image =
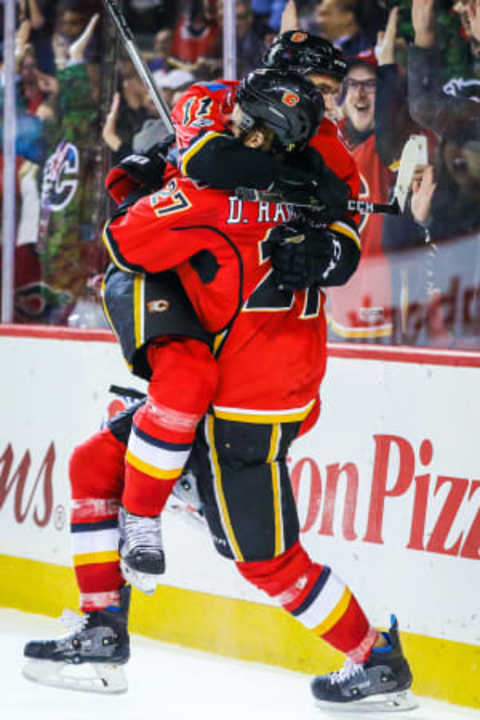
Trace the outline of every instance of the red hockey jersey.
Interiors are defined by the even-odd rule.
[[[220,370],[220,380],[214,403],[217,413],[224,417],[246,416],[261,422],[300,420],[307,415],[317,395],[325,369],[326,355],[326,326],[323,309],[324,294],[318,289],[292,292],[278,290],[273,281],[269,253],[268,231],[275,225],[288,220],[288,208],[283,205],[243,202],[226,191],[200,188],[187,178],[175,178],[158,192],[142,199],[125,214],[112,220],[106,227],[105,241],[114,262],[121,268],[128,271],[157,273],[168,268],[175,268],[203,325],[216,336],[216,352]]]

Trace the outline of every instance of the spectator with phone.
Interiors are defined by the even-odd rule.
[[[463,127],[448,129],[435,154],[433,167],[429,165],[422,174],[417,175],[412,187],[411,212],[417,226],[418,244],[423,247],[423,281],[422,316],[417,317],[416,328],[424,327],[427,334],[419,339],[433,346],[480,348],[480,341],[478,323],[480,300],[471,249],[480,230],[480,217],[478,211],[480,199],[480,117],[469,120]],[[472,288],[465,294],[461,307],[457,300],[457,288]]]

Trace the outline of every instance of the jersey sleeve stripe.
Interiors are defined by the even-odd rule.
[[[361,242],[360,237],[354,228],[350,225],[341,221],[336,221],[328,225],[329,229],[346,236],[353,240],[357,246],[360,251],[361,249]]]
[[[181,163],[180,168],[183,175],[188,175],[187,169],[187,165],[191,158],[201,150],[207,142],[211,141],[213,138],[222,136],[222,133],[211,131],[199,137],[183,154]]]

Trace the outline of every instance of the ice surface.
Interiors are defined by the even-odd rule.
[[[299,673],[220,657],[202,652],[161,643],[138,636],[132,636],[132,657],[126,668],[129,684],[128,694],[106,696],[45,687],[25,680],[21,674],[24,642],[33,639],[52,638],[62,634],[64,628],[57,620],[14,610],[0,609],[0,672],[0,720],[152,720],[302,720],[340,720],[360,718],[377,720],[480,720],[480,711],[420,698],[420,707],[414,711],[402,713],[327,713],[314,707],[309,691],[309,677]]]

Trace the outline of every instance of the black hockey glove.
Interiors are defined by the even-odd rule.
[[[278,169],[279,175],[268,189],[269,192],[276,193],[280,196],[284,202],[293,204],[318,206],[318,184],[313,175],[298,168],[285,165],[281,165]]]
[[[154,146],[146,155],[133,154],[126,157],[116,166],[109,171],[105,182],[105,186],[109,194],[117,205],[124,203],[129,196],[136,197],[131,192],[141,189],[144,194],[152,192],[163,185],[163,175],[166,165],[166,152],[168,148],[161,145]]]
[[[301,167],[314,175],[319,187],[319,196],[324,203],[334,211],[334,217],[337,218],[345,213],[347,209],[347,204],[350,194],[350,187],[334,173],[325,163],[320,153],[315,150],[311,147],[308,147],[297,156],[296,161],[301,163]]]
[[[332,281],[334,277],[334,272],[342,259],[342,246],[334,232],[324,228],[313,228],[302,220],[293,220],[292,222],[273,228],[268,238],[271,243],[271,260],[274,272],[274,279],[279,289],[296,290],[304,289],[310,286],[326,286],[337,283]]]
[[[347,210],[347,203],[350,193],[349,187],[326,166],[321,155],[312,148],[308,148],[288,159],[295,165],[282,165],[279,169],[278,179],[274,181],[272,191],[276,191],[284,197],[287,203],[312,206],[311,216],[316,218],[318,222],[327,223],[344,216]]]

